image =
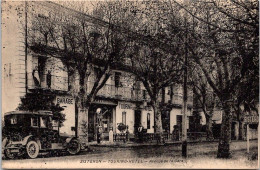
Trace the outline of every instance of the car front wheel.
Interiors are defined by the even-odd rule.
[[[39,152],[39,145],[34,141],[29,141],[26,146],[26,152],[28,157],[32,159],[36,158],[38,156]]]
[[[73,139],[69,142],[68,147],[68,152],[73,155],[77,154],[78,152],[79,154],[80,148],[80,144],[78,140],[74,139]]]

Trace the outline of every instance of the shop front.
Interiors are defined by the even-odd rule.
[[[115,125],[115,109],[117,104],[118,103],[109,101],[101,100],[96,100],[91,106],[89,111],[88,118],[88,129],[89,141],[96,141],[98,132],[102,131],[102,140],[108,141],[109,139],[109,131],[112,130],[114,131]]]
[[[147,107],[143,108],[136,107],[136,104],[132,102],[122,101],[115,102],[102,100],[96,100],[91,106],[89,111],[88,118],[88,129],[89,141],[98,141],[98,132],[102,131],[101,140],[104,141],[110,141],[109,136],[112,133],[116,141],[117,137],[121,137],[127,134],[129,135],[128,137],[132,139],[138,132],[138,128],[142,127],[147,133],[154,133],[154,114],[151,107]],[[123,130],[122,127],[126,127]]]

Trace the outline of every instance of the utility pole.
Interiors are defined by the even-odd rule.
[[[183,90],[183,107],[182,124],[182,156],[186,158],[187,156],[187,119],[186,121],[187,115],[187,70],[188,72],[187,65],[187,60],[188,54],[186,42],[185,43],[185,57],[184,66],[185,64],[184,73]]]
[[[183,90],[183,106],[182,123],[182,157],[187,158],[187,119],[186,121],[187,115],[187,86],[188,62],[188,50],[187,46],[188,38],[187,33],[188,35],[187,22],[187,15],[185,11],[185,25],[186,29],[185,40],[185,51],[184,68],[184,73]]]

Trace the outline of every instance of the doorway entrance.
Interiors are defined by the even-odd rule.
[[[135,110],[134,117],[134,133],[135,135],[138,131],[138,128],[141,124],[141,111],[139,110]]]
[[[101,122],[98,122],[97,120],[97,124],[99,124],[100,123],[102,127],[103,131],[103,136],[104,138],[102,139],[107,140],[109,140],[109,132],[110,128],[113,128],[113,124],[112,117],[113,116],[112,111],[108,110],[103,116],[103,119],[102,117]]]
[[[89,128],[88,126],[89,141],[96,141],[97,139],[97,127],[100,126],[102,127],[102,133],[103,137],[102,140],[109,140],[109,132],[110,128],[113,128],[113,112],[114,106],[97,104],[97,105],[92,106],[88,116]],[[101,110],[101,111],[99,115],[97,113],[97,109],[100,108]]]

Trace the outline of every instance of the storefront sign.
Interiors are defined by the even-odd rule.
[[[73,104],[73,98],[63,97],[57,97],[57,104]]]
[[[72,129],[75,129],[75,103],[74,98],[68,95],[69,96],[56,96],[55,103],[55,104],[59,104],[64,110],[61,112],[64,113],[66,115],[66,119],[63,123],[63,126],[59,128],[61,133],[65,133],[69,135],[75,135],[75,131]]]
[[[123,103],[119,105],[121,109],[132,109],[133,108],[131,104],[129,104]]]
[[[259,121],[259,116],[255,115],[249,115],[244,117],[244,122],[250,124],[254,123],[258,123]]]
[[[117,105],[117,103],[112,101],[103,100],[99,99],[96,100],[92,103],[96,104],[100,104],[113,105]]]

